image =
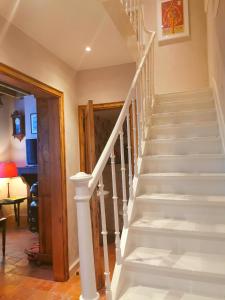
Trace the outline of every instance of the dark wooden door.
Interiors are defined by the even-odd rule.
[[[62,196],[65,193],[63,185],[65,183],[62,178],[62,172],[66,172],[62,162],[64,155],[64,150],[62,153],[62,147],[60,137],[60,127],[61,121],[59,113],[59,102],[57,98],[37,98],[38,126],[38,171],[39,193],[39,229],[40,251],[40,260],[43,262],[48,262],[53,263],[53,271],[55,280],[59,281],[63,281],[67,280],[69,276],[68,257],[68,248],[67,231],[63,232],[62,223],[67,222],[66,203],[62,201]]]
[[[40,257],[39,259],[43,262],[52,262],[52,218],[51,195],[49,187],[51,180],[50,157],[50,148],[49,131],[48,100],[44,99],[37,99],[38,123],[38,171],[39,193],[39,229],[40,251]]]
[[[93,244],[95,264],[97,289],[101,289],[104,284],[104,279],[102,270],[102,266],[101,257],[102,257],[100,243],[100,213],[99,200],[95,192],[95,194],[92,197],[90,204],[91,211],[92,227]],[[85,110],[84,122],[85,140],[85,173],[91,174],[93,171],[96,164],[95,145],[95,137],[94,118],[93,101],[89,100]]]

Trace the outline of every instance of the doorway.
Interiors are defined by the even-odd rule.
[[[27,93],[34,96],[37,101],[38,137],[38,173],[39,189],[38,193],[39,203],[39,240],[40,246],[39,257],[40,263],[52,263],[53,275],[55,281],[64,281],[69,278],[68,255],[67,210],[66,190],[65,151],[64,122],[63,101],[63,93],[41,82],[3,64],[0,64],[0,81],[5,84],[12,86]]]
[[[92,173],[96,163],[100,156],[110,136],[118,118],[121,110],[125,102],[118,102],[98,104],[94,104],[93,101],[88,101],[88,105],[82,105],[78,107],[79,121],[80,158],[80,170],[87,173]],[[90,202],[92,225],[92,229],[94,253],[96,277],[97,288],[101,289],[104,284],[104,280],[102,268],[101,230],[99,200],[97,194],[95,193]],[[114,221],[112,211],[113,211],[112,194],[111,165],[110,167],[110,160],[107,164],[103,173],[103,179],[106,193],[105,198],[107,220],[108,242],[110,243],[114,241]],[[118,194],[118,204],[121,212],[120,216],[121,216],[120,228],[122,231],[122,196],[120,150],[119,139],[115,145],[117,182]],[[127,138],[126,125],[124,128],[124,141],[126,144]]]

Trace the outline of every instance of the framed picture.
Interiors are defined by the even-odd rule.
[[[189,26],[188,0],[157,0],[157,28],[158,38],[159,42],[163,42],[172,41],[178,39],[189,37],[190,33]]]
[[[25,134],[25,121],[24,114],[20,112],[16,111],[11,115],[12,120],[13,130],[13,134],[14,138],[18,138],[20,141],[24,138]]]
[[[37,113],[33,113],[30,115],[31,125],[31,134],[37,134],[38,129],[37,128]]]

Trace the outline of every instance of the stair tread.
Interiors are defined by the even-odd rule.
[[[225,223],[223,224],[208,223],[198,222],[182,219],[168,218],[156,216],[152,215],[144,216],[139,218],[132,223],[131,226],[132,229],[145,230],[161,230],[165,232],[179,232],[203,235],[207,235],[207,236],[211,235],[215,237],[219,236],[225,238]]]
[[[205,97],[199,98],[195,97],[197,98],[193,98],[194,101],[190,101],[190,98],[189,100],[180,98],[176,99],[169,99],[166,101],[160,101],[160,99],[157,101],[156,106],[169,105],[183,104],[187,104],[204,103],[214,103],[213,98],[214,97]]]
[[[145,160],[165,159],[202,159],[214,159],[216,158],[225,159],[225,154],[209,153],[210,154],[202,153],[204,154],[193,153],[187,154],[162,154],[144,155],[142,158]]]
[[[216,178],[220,177],[221,178],[225,178],[225,173],[198,173],[200,172],[192,173],[170,172],[171,173],[165,172],[166,173],[160,172],[162,173],[150,173],[140,174],[140,177],[144,178],[151,177],[170,177],[174,176],[179,177],[191,177],[202,178],[209,177]]]
[[[194,96],[195,97],[208,96],[212,96],[213,94],[211,88],[207,87],[203,88],[194,90],[186,91],[172,92],[168,93],[158,94],[155,95],[156,99],[168,99],[176,97],[189,98]]]
[[[150,194],[143,194],[135,198],[138,200],[156,200],[171,201],[175,201],[180,202],[178,201],[189,202],[197,202],[205,204],[206,203],[210,203],[214,204],[218,203],[225,204],[225,196],[214,196],[198,195],[194,195],[174,194],[163,194],[154,193]]]
[[[153,118],[162,117],[172,116],[176,116],[182,114],[201,114],[212,113],[216,113],[216,110],[214,109],[205,109],[207,110],[203,110],[202,112],[198,110],[199,111],[193,110],[180,111],[174,112],[154,112],[152,115]]]
[[[208,140],[206,141],[213,140],[220,140],[220,136],[200,136],[198,137],[182,137],[164,138],[160,138],[150,139],[145,142],[151,143],[152,142],[175,142],[194,141],[198,141]]]
[[[177,253],[172,250],[155,248],[137,247],[125,258],[125,262],[127,263],[143,265],[151,267],[166,268],[167,270],[182,271],[193,274],[195,273],[205,275],[212,276],[213,278],[218,277],[225,280],[225,255],[217,254],[212,254],[196,252],[189,252],[189,251]]]
[[[188,127],[186,128],[193,127],[203,127],[214,126],[218,126],[218,125],[217,121],[202,121],[200,122],[191,122],[187,123],[173,124],[167,124],[153,125],[152,124],[151,129],[156,129],[179,128],[183,128]]]
[[[140,285],[137,286],[129,287],[125,292],[119,299],[122,300],[136,300],[134,299],[143,300],[173,300],[218,300],[214,297],[212,298],[210,297],[200,296],[195,294],[191,294],[183,292],[173,290],[153,288]]]

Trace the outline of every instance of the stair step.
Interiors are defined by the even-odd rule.
[[[214,153],[222,153],[222,145],[221,140],[219,136],[215,137],[193,137],[187,138],[165,139],[153,139],[146,141],[146,145],[144,155],[155,154],[180,154],[199,153],[199,154],[203,153],[207,154]]]
[[[225,173],[149,173],[147,174],[140,174],[139,180],[138,195],[145,193],[172,193],[185,194],[208,195],[225,195]]]
[[[201,137],[218,136],[219,134],[218,126],[217,122],[202,122],[200,123],[185,124],[173,125],[160,125],[152,126],[149,131],[148,134],[148,138],[156,139],[159,138],[168,138],[197,137]]]
[[[216,113],[215,109],[210,109],[212,110],[196,111],[194,110],[181,112],[163,113],[153,114],[152,117],[152,123],[153,125],[174,124],[181,124],[186,123],[199,122],[216,121],[217,116]]]
[[[219,255],[194,252],[190,252],[186,251],[182,253],[177,253],[173,251],[166,249],[150,248],[140,247],[136,247],[125,259],[125,264],[129,266],[143,268],[150,272],[157,272],[174,276],[184,276],[192,281],[199,280],[220,283],[225,285],[225,255]]]
[[[162,102],[156,103],[154,110],[154,113],[171,112],[180,112],[190,110],[196,110],[202,111],[206,110],[213,109],[215,108],[215,104],[213,100],[208,100],[202,99],[204,100],[197,100],[194,102],[189,102],[185,101],[179,102],[173,101],[175,102]]]
[[[205,237],[211,239],[225,239],[225,224],[215,223],[209,224],[211,223],[201,223],[201,222],[178,219],[168,218],[159,218],[152,216],[153,217],[148,216],[144,216],[139,218],[133,222],[131,226],[131,230],[152,232],[153,233],[170,234],[174,234],[185,237],[183,236],[201,237]],[[225,248],[224,251],[225,253]]]
[[[144,156],[142,160],[141,169],[141,173],[156,172],[204,172],[225,172],[225,155],[221,154],[190,154],[188,155],[160,155]]]
[[[180,202],[185,203],[188,205],[192,204],[197,205],[203,205],[224,206],[225,204],[225,196],[204,196],[194,195],[174,194],[144,194],[137,197],[136,196],[137,201],[147,201],[151,203],[166,203],[171,202],[175,204]]]
[[[138,286],[129,287],[119,299],[122,300],[175,300],[219,300],[219,298],[214,298],[197,295],[192,293],[192,294],[176,290],[168,289],[160,289],[148,287],[140,285]]]
[[[206,98],[212,98],[212,92],[210,89],[206,88],[207,89],[203,89],[195,91],[191,91],[172,93],[156,95],[156,100],[159,101],[167,101],[183,99],[183,100],[192,101],[193,99]]]

